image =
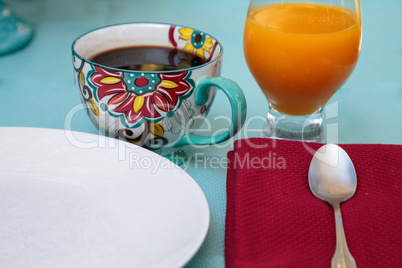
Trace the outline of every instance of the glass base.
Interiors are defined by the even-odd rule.
[[[310,115],[302,116],[292,116],[281,113],[270,106],[267,116],[266,126],[263,130],[263,136],[266,137],[282,139],[293,140],[316,142],[322,142],[324,139],[323,122],[322,109]]]

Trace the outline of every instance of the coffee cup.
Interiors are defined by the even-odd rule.
[[[243,92],[234,81],[220,76],[221,71],[223,50],[222,45],[212,36],[204,32],[188,27],[158,23],[128,23],[99,28],[82,35],[73,42],[72,51],[74,74],[80,97],[90,119],[103,134],[142,146],[163,155],[169,154],[186,145],[204,145],[220,143],[235,135],[242,126],[246,116],[246,102]],[[217,90],[223,91],[231,105],[231,123],[228,129],[217,135],[211,136],[204,136],[197,134],[197,130],[210,111]]]

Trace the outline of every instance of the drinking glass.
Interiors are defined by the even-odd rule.
[[[357,62],[360,51],[362,34],[360,0],[311,0],[307,1],[265,0],[251,0],[245,25],[244,36],[244,54],[249,69],[268,101],[269,106],[266,126],[263,131],[264,136],[296,140],[319,141],[324,140],[323,121],[323,107],[333,95],[345,82],[352,72]]]

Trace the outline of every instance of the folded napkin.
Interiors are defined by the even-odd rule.
[[[308,169],[314,153],[322,144],[257,138],[236,141],[234,150],[228,153],[227,194],[227,208],[225,238],[225,259],[227,267],[329,267],[335,250],[335,222],[332,208],[312,195],[308,183]],[[340,145],[350,156],[355,166],[358,180],[357,192],[352,199],[341,205],[344,227],[349,249],[356,261],[357,267],[402,267],[402,145],[356,144]]]

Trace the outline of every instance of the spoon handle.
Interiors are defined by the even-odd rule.
[[[336,227],[336,250],[331,262],[331,268],[355,268],[356,264],[354,259],[350,253],[348,248],[344,231],[341,213],[340,206],[338,203],[333,205],[334,210]]]

